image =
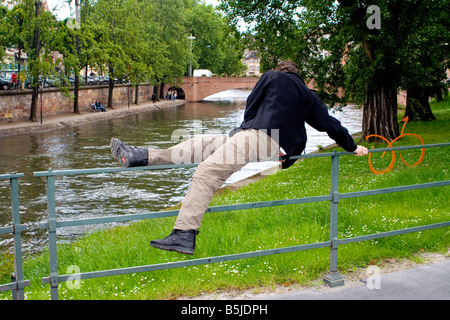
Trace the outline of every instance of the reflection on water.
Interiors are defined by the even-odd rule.
[[[231,90],[223,94],[212,96],[207,101],[161,110],[145,112],[72,128],[61,129],[56,131],[4,137],[0,138],[0,173],[21,172],[26,176],[19,180],[21,223],[46,221],[47,209],[46,178],[34,178],[33,173],[37,171],[46,171],[50,168],[54,169],[70,169],[116,167],[118,163],[110,154],[109,142],[112,137],[117,137],[131,145],[156,148],[166,148],[173,145],[171,138],[173,132],[179,128],[195,134],[198,130],[226,134],[242,122],[246,98],[250,91]],[[58,220],[66,220],[157,211],[182,202],[195,168],[158,171],[150,171],[56,177],[56,208]],[[25,254],[40,251],[47,242],[46,230],[33,229],[23,233],[24,239],[23,249]],[[0,181],[0,227],[11,225],[11,205],[9,181]],[[353,132],[360,131],[361,121],[361,111],[347,109],[344,114],[340,113],[335,115]],[[93,226],[58,229],[59,239],[69,240],[97,228]],[[229,179],[230,183],[277,163],[250,164]],[[326,145],[330,142],[326,136],[311,132],[307,152],[315,150],[318,145]],[[12,236],[2,234],[0,241],[1,252],[12,250]],[[201,129],[197,126],[201,122]]]

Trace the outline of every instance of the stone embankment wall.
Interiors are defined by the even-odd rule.
[[[31,90],[0,91],[0,122],[9,121],[26,120],[30,117],[31,97]],[[42,104],[42,113],[46,116],[50,116],[71,113],[73,110],[73,89],[69,89],[69,94],[63,94],[59,88],[44,88],[38,99],[38,116],[40,113]],[[80,88],[79,93],[79,106],[80,112],[90,112],[92,102],[98,100],[102,102],[106,107],[108,96],[108,86],[85,86]],[[113,105],[123,104],[128,102],[133,103],[135,96],[135,89],[129,85],[115,85],[113,97]],[[150,100],[153,93],[153,86],[149,85],[143,85],[139,87],[139,101],[142,102]]]

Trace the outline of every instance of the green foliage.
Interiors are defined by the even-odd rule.
[[[208,69],[217,74],[224,74],[229,75],[241,73],[244,69],[241,60],[243,50],[241,38],[235,27],[229,25],[228,21],[211,5],[199,4],[188,11],[187,24],[188,32],[196,38],[193,44],[193,54],[196,59],[194,67],[202,69]]]
[[[306,70],[305,65],[306,61],[301,59],[305,56],[303,51],[313,50],[306,41],[302,41],[303,35],[302,31],[299,25],[299,1],[277,1],[222,1],[220,7],[226,14],[231,21],[231,24],[237,24],[240,18],[250,26],[246,33],[249,44],[259,51],[262,59],[261,64],[261,69],[263,72],[274,68],[279,59],[292,59],[299,63],[302,70]]]
[[[101,52],[101,63],[107,64],[111,77],[123,79],[122,75],[126,73],[127,67],[130,61],[130,57],[125,53],[125,45],[128,44],[129,39],[133,33],[132,26],[127,22],[131,8],[126,1],[105,1],[101,0],[97,1],[89,18],[97,36],[102,41],[98,41],[99,49]]]
[[[68,75],[77,74],[88,65],[96,69],[102,74],[110,72],[112,77],[131,80],[133,84],[148,82],[153,84],[166,83],[173,83],[187,74],[188,66],[191,60],[189,34],[195,32],[198,40],[194,42],[194,64],[198,62],[220,74],[229,74],[240,73],[243,69],[241,61],[243,50],[241,38],[236,29],[229,26],[225,18],[211,6],[207,6],[196,0],[160,0],[142,1],[138,0],[100,1],[81,0],[80,25],[73,25],[67,20],[59,22],[48,12],[41,12],[40,16],[35,18],[34,1],[24,0],[10,11],[3,7],[0,12],[1,26],[0,47],[22,47],[28,55],[33,79],[42,74],[49,75],[59,62],[55,66],[47,56],[56,50],[63,55],[62,62]],[[40,46],[45,57],[37,59],[33,50],[33,42],[35,31],[38,24],[41,38]]]
[[[422,0],[395,1],[377,0],[368,3],[355,0],[336,1],[332,0],[317,1],[307,0],[263,0],[259,1],[223,0],[221,7],[235,23],[242,18],[249,26],[247,33],[248,38],[261,54],[262,60],[262,70],[272,69],[280,59],[291,59],[299,64],[304,78],[314,79],[320,97],[332,106],[336,103],[344,103],[350,100],[359,103],[364,103],[366,112],[363,121],[363,134],[382,133],[386,136],[395,137],[397,130],[393,124],[396,111],[396,93],[400,88],[405,90],[422,87],[442,90],[449,59],[449,18],[448,1]],[[379,10],[379,27],[372,28],[367,22],[372,18],[369,6],[376,6]],[[378,116],[383,113],[384,117]]]

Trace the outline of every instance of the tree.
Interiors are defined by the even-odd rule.
[[[274,68],[279,59],[290,59],[295,60],[302,65],[302,61],[297,56],[303,49],[300,48],[303,44],[301,31],[298,20],[298,14],[296,11],[299,1],[283,1],[279,0],[269,1],[230,1],[224,0],[220,6],[220,10],[224,11],[230,21],[230,25],[236,26],[242,19],[248,26],[245,35],[247,39],[247,45],[252,49],[258,50],[261,57],[261,69],[263,72]]]
[[[150,30],[145,25],[152,25],[152,19],[147,20],[146,12],[148,12],[145,8],[147,4],[144,2],[133,0],[129,2],[130,7],[130,11],[126,21],[126,24],[130,25],[134,31],[127,39],[127,44],[124,48],[125,53],[130,59],[129,64],[127,68],[128,72],[127,77],[135,88],[135,104],[138,104],[138,96],[139,84],[148,80],[152,74],[152,67],[148,64],[148,60],[146,58],[148,53],[155,49],[151,47],[154,43],[147,35],[146,30]]]
[[[142,20],[145,21],[142,33],[145,37],[144,41],[146,48],[143,48],[142,56],[142,60],[149,70],[148,76],[144,79],[154,86],[154,92],[156,93],[158,89],[159,79],[163,79],[170,61],[169,54],[169,47],[164,41],[161,35],[163,33],[162,29],[162,25],[157,22],[156,12],[158,3],[155,1],[145,1],[142,10]]]
[[[24,31],[24,13],[23,6],[19,4],[12,8],[12,10],[6,11],[6,8],[4,8],[5,12],[4,18],[4,22],[2,25],[4,29],[0,31],[2,35],[2,39],[3,47],[17,48],[18,52],[19,61],[18,66],[18,76],[22,73],[20,60],[24,46],[21,36]],[[0,60],[2,60],[1,56],[5,51],[0,47],[1,52],[0,55]],[[19,85],[20,88],[20,77],[18,77]]]
[[[244,51],[242,37],[234,25],[230,25],[226,18],[211,5],[207,5],[200,3],[188,11],[187,22],[187,32],[197,38],[193,41],[194,63],[194,67],[198,67],[202,69],[208,69],[217,74],[226,74],[228,75],[241,73],[244,69],[242,62],[242,56]]]
[[[370,5],[358,0],[326,0],[320,1],[304,0],[292,1],[272,0],[253,2],[224,0],[222,7],[233,17],[241,17],[255,24],[253,37],[258,40],[260,30],[264,31],[260,43],[265,42],[269,53],[275,52],[274,59],[285,58],[292,58],[300,64],[303,72],[313,78],[319,87],[319,93],[329,93],[322,97],[329,102],[344,101],[350,98],[360,101],[364,104],[362,135],[377,134],[392,139],[399,135],[397,119],[397,93],[412,66],[417,76],[425,76],[425,68],[415,68],[416,64],[420,64],[420,55],[410,56],[414,64],[405,65],[405,50],[406,41],[417,34],[417,28],[422,28],[431,22],[428,20],[415,19],[415,28],[411,28],[407,22],[409,18],[419,14],[428,6],[436,7],[434,0],[417,0],[401,1],[373,0]],[[279,46],[286,29],[292,30],[291,36],[284,37],[286,54],[272,47]],[[426,37],[434,42],[433,33],[425,31]],[[338,99],[337,94],[344,92],[342,99]],[[448,22],[448,10],[444,10],[444,14]],[[266,63],[270,64],[274,62],[266,58]],[[433,73],[434,78],[440,77]]]
[[[79,108],[79,87],[80,83],[79,79],[80,73],[80,67],[81,61],[79,60],[81,55],[80,41],[81,25],[80,9],[81,3],[80,5],[80,0],[75,0],[75,10],[76,14],[75,27],[71,29],[75,32],[75,52],[77,59],[74,60],[79,62],[73,65],[75,72],[74,77],[75,75],[74,88],[74,101],[73,112],[78,114],[80,113]],[[73,1],[69,1],[69,5],[70,3]],[[86,79],[87,81],[87,76]]]
[[[247,68],[242,62],[244,52],[246,47],[243,36],[240,33],[235,26],[227,24],[223,26],[225,30],[224,34],[224,38],[222,42],[224,57],[221,68],[219,70],[218,74],[224,74],[230,76],[234,74],[238,75],[243,74]]]
[[[39,92],[39,77],[48,75],[54,67],[51,58],[51,51],[49,45],[50,41],[56,30],[56,21],[50,12],[43,11],[43,2],[38,0],[23,0],[19,5],[23,11],[23,20],[22,31],[20,35],[20,39],[24,46],[24,50],[27,54],[28,58],[28,70],[31,82],[32,90],[32,94],[29,120],[33,122],[37,122],[37,104]]]
[[[29,121],[37,122],[37,106],[39,91],[39,77],[49,75],[54,66],[51,57],[50,43],[55,31],[56,21],[52,14],[43,10],[43,2],[36,0],[23,0],[2,16],[5,22],[2,26],[2,45],[11,48],[18,48],[20,57],[22,50],[25,51],[28,57],[28,75],[30,78],[32,89],[32,94]],[[21,66],[19,62],[19,72]]]
[[[223,37],[223,29],[219,19],[220,19],[219,15],[211,5],[199,4],[190,9],[188,12],[186,25],[188,34],[192,34],[195,38],[193,42],[193,68],[209,69],[214,73],[218,73],[225,57],[224,53],[221,49],[221,44]]]
[[[106,64],[108,68],[109,78],[109,86],[107,107],[112,108],[114,85],[114,80],[116,77],[121,79],[127,72],[127,68],[130,60],[123,48],[128,45],[127,39],[130,35],[138,30],[132,30],[131,26],[127,23],[127,17],[129,17],[130,6],[126,0],[116,0],[112,1],[102,0],[98,0],[93,7],[93,11],[89,18],[92,24],[95,28],[101,54],[98,58],[97,64]]]
[[[0,3],[0,54],[0,61],[3,61],[3,57],[5,54],[5,50],[7,43],[7,38],[4,36],[7,34],[8,30],[7,15],[8,11],[7,8]]]
[[[155,10],[153,14],[153,20],[158,27],[159,37],[167,49],[167,59],[165,64],[155,73],[156,77],[156,81],[160,86],[159,98],[163,98],[164,86],[167,83],[174,83],[183,77],[186,72],[190,59],[190,55],[188,37],[185,26],[186,20],[186,11],[196,3],[194,1],[164,0],[153,0]]]
[[[66,19],[65,21],[59,22],[57,33],[53,39],[52,48],[62,54],[63,56],[62,62],[66,71],[66,73],[74,71],[75,81],[74,94],[72,98],[74,102],[73,107],[73,113],[79,114],[78,94],[79,90],[79,74],[81,66],[79,39],[79,27],[74,25],[70,20]],[[65,85],[71,83],[68,81],[64,81]],[[69,74],[65,75],[69,77]]]
[[[435,119],[429,104],[429,96],[435,96],[439,99],[444,94],[448,94],[448,88],[444,81],[446,78],[446,71],[448,68],[450,50],[448,44],[450,36],[449,22],[450,14],[448,13],[449,7],[449,1],[419,1],[413,4],[417,12],[414,16],[407,18],[403,23],[410,31],[408,37],[402,41],[401,54],[404,58],[401,60],[403,75],[401,84],[401,88],[407,91],[407,102],[405,114],[411,120],[427,121]]]
[[[430,120],[435,119],[428,104],[428,99],[430,88],[441,82],[445,75],[445,68],[443,64],[445,57],[443,51],[446,47],[448,57],[448,26],[449,14],[448,1],[422,0],[396,1],[371,1],[372,6],[366,7],[358,1],[348,1],[341,1],[341,11],[340,15],[347,18],[346,26],[352,31],[349,62],[349,67],[346,73],[350,75],[349,80],[362,85],[357,90],[364,93],[366,98],[364,107],[363,130],[363,136],[372,133],[377,133],[391,139],[398,135],[397,122],[397,93],[400,88],[408,91],[407,111],[411,119]],[[370,26],[371,20],[375,14],[370,8],[378,10],[379,27]],[[411,108],[411,101],[415,101],[416,108],[414,113],[408,112]],[[355,27],[355,21],[365,21],[366,25]],[[362,72],[366,73],[368,77],[361,77]],[[447,29],[441,24],[447,23]]]
[[[359,1],[346,0],[339,2],[335,10],[336,18],[333,22],[329,41],[335,47],[327,46],[333,54],[346,62],[343,67],[346,77],[341,81],[337,81],[332,84],[335,88],[339,85],[343,86],[348,92],[357,95],[364,95],[364,104],[362,128],[362,137],[372,134],[378,134],[391,140],[399,135],[397,116],[397,89],[399,85],[398,49],[400,44],[399,39],[400,35],[399,28],[401,5],[399,1],[374,1],[380,10],[379,20],[382,16],[382,28],[368,28],[369,15],[367,6]]]

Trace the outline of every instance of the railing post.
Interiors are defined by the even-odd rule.
[[[12,290],[13,300],[24,300],[24,286],[22,257],[21,238],[20,214],[19,205],[19,201],[18,178],[14,177],[10,178],[11,194],[13,221],[14,247],[14,274],[11,275],[11,280],[16,282],[17,286]]]
[[[341,286],[344,285],[344,281],[337,269],[337,252],[338,246],[337,242],[338,238],[338,215],[339,193],[339,157],[334,149],[334,154],[331,158],[331,183],[330,220],[330,239],[331,243],[330,250],[330,270],[323,281],[331,287]]]
[[[50,283],[51,287],[51,300],[58,300],[58,278],[57,255],[56,218],[55,201],[55,176],[50,174],[47,178],[47,184],[48,206],[48,224],[49,246],[50,277],[51,281]],[[48,170],[51,171],[51,169]]]

